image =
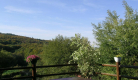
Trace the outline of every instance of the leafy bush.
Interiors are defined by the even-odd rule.
[[[80,70],[81,74],[86,77],[98,76],[94,73],[97,72],[101,71],[100,70],[100,67],[99,67],[96,65],[98,62],[100,58],[100,56],[99,58],[100,54],[98,50],[99,49],[96,49],[90,45],[90,43],[87,38],[83,37],[82,38],[80,34],[76,34],[74,35],[76,36],[71,38],[72,41],[71,46],[77,45],[75,46],[79,47],[78,50],[74,51],[71,56],[72,58],[73,56],[73,60],[70,60],[69,63],[73,62],[72,61],[78,64],[78,70]]]

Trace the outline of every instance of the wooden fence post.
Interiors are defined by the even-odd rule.
[[[121,80],[121,77],[119,77],[120,73],[120,66],[119,68],[120,62],[116,62],[116,68],[117,76],[117,80]]]
[[[31,62],[32,64],[33,69],[32,67],[32,73],[33,79],[31,80],[36,80],[36,64],[37,60],[35,60]]]

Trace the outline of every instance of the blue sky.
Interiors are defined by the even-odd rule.
[[[102,22],[108,16],[107,14],[107,10],[111,10],[111,11],[115,10],[120,17],[118,18],[124,18],[125,9],[124,8],[122,4],[123,4],[122,1],[124,0],[0,0],[0,32],[3,33],[11,33],[23,36],[31,37],[35,38],[40,39],[50,40],[55,38],[58,34],[68,37],[76,36],[75,35],[75,33],[80,33],[81,35],[82,36],[87,37],[91,43],[96,42],[92,31],[93,29],[93,25],[92,27],[91,23],[98,24],[98,22]],[[131,6],[134,10],[138,9],[138,4],[137,6],[138,0],[126,0],[126,1],[130,7]]]

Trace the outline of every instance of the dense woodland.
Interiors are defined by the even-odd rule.
[[[28,56],[34,54],[40,57],[42,59],[38,60],[37,65],[41,66],[45,65],[64,64],[76,63],[79,65],[77,69],[76,68],[72,66],[68,67],[56,68],[45,68],[37,69],[37,74],[41,75],[44,74],[60,73],[67,72],[72,72],[77,71],[75,70],[80,70],[82,77],[91,78],[97,80],[116,80],[116,77],[112,76],[100,75],[98,75],[94,72],[101,72],[105,73],[116,74],[116,69],[113,67],[104,67],[96,65],[97,63],[100,64],[115,64],[114,57],[119,54],[120,54],[122,58],[120,63],[124,65],[129,65],[138,66],[138,15],[136,11],[134,13],[134,10],[128,5],[126,1],[123,1],[123,5],[125,9],[125,19],[120,19],[116,12],[117,11],[113,11],[107,10],[108,16],[103,22],[96,25],[92,23],[93,28],[94,26],[93,34],[94,34],[97,41],[97,43],[98,47],[96,48],[92,46],[86,37],[81,37],[81,35],[79,34],[75,34],[75,36],[68,38],[70,37],[64,37],[61,35],[56,36],[54,39],[50,40],[43,40],[20,36],[12,34],[5,34],[1,33],[0,36],[0,68],[12,67],[31,66],[31,63],[27,63],[25,60]],[[4,77],[13,77],[26,76],[31,75],[31,70],[9,70],[7,71],[2,71],[0,72],[3,78]],[[138,77],[138,69],[129,68],[121,68],[121,72],[120,70],[121,75],[131,76],[134,77]],[[37,80],[46,80],[59,78],[66,77],[72,77],[75,75],[61,75],[57,76],[53,76],[47,77],[37,78]],[[121,80],[129,80],[126,78],[121,78]],[[32,79],[28,79],[26,80],[30,80]],[[131,80],[133,79],[128,79]]]

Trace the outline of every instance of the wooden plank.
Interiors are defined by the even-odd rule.
[[[69,66],[77,66],[77,64],[63,64],[61,65],[53,65],[41,66],[36,66],[36,68],[40,68],[51,67],[56,67]]]
[[[92,79],[88,79],[81,77],[68,77],[70,78],[66,78],[54,79],[49,79],[52,80],[94,80]]]
[[[112,64],[97,64],[100,66],[107,66],[112,67],[116,67],[116,65]]]
[[[117,77],[117,75],[115,74],[104,73],[96,72],[96,74],[100,74],[105,75],[113,76]]]
[[[122,77],[132,79],[138,79],[138,77],[134,77],[121,75],[119,76]]]
[[[130,66],[124,65],[120,65],[121,69],[122,67],[129,68],[134,68],[138,69],[138,66]]]

